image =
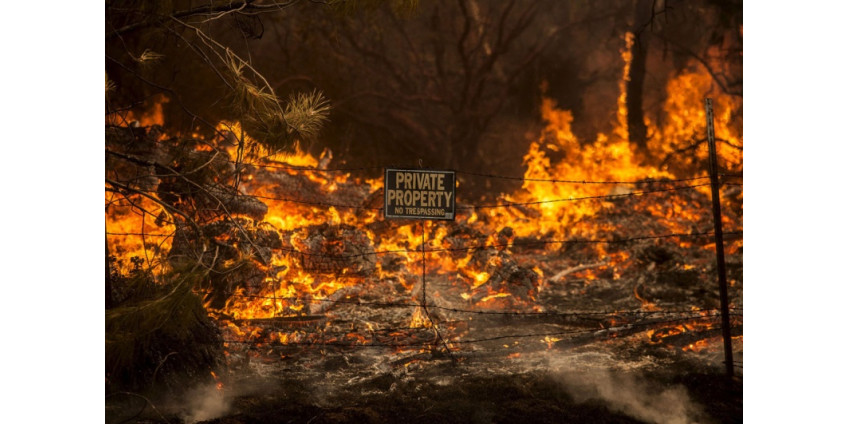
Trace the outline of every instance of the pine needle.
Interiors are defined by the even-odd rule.
[[[265,152],[291,152],[295,150],[299,142],[316,136],[328,119],[330,104],[320,91],[314,90],[310,93],[299,93],[291,96],[284,107],[270,87],[259,85],[246,76],[244,71],[249,66],[229,50],[227,54],[228,59],[227,68],[233,79],[234,87],[231,105],[231,109],[241,123],[244,130],[259,145],[247,145],[244,150],[248,156],[255,156]]]
[[[321,92],[314,90],[310,93],[299,93],[291,96],[287,105],[284,116],[290,127],[290,128],[306,138],[315,136],[328,119],[328,115],[331,108],[328,101]]]
[[[116,84],[108,78],[108,72],[105,77],[105,92],[107,97],[110,92],[115,90],[116,88]]]
[[[144,66],[151,65],[159,61],[164,58],[164,55],[155,52],[149,49],[145,49],[145,51],[137,58],[135,60]]]

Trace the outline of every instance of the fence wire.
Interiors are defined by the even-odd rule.
[[[709,182],[704,184],[687,185],[660,189],[637,191],[628,193],[588,196],[521,202],[513,202],[494,204],[464,205],[457,205],[455,210],[470,210],[504,208],[510,208],[535,205],[590,200],[607,200],[641,196],[651,194],[692,190],[701,187],[710,186]],[[344,209],[382,211],[384,207],[375,207],[327,202],[306,200],[287,197],[282,197],[253,194],[234,194],[226,200],[234,200],[240,197],[279,201],[312,206],[329,207]],[[159,190],[151,189],[133,188],[133,190],[149,193],[157,193]],[[725,183],[729,186],[741,186],[741,184]]]
[[[248,298],[273,300],[276,315],[276,302],[281,300],[305,303],[331,302],[335,304],[400,308],[431,308],[453,313],[513,317],[527,316],[569,318],[580,317],[638,317],[642,319],[670,314],[692,314],[685,317],[664,321],[638,322],[603,328],[502,335],[474,339],[444,340],[451,346],[464,345],[508,339],[544,337],[561,337],[595,334],[613,337],[618,333],[646,326],[665,325],[694,320],[717,320],[719,308],[699,309],[677,309],[606,311],[498,311],[465,309],[437,305],[426,302],[373,302],[360,300],[252,295],[239,292],[197,291],[197,294],[218,294],[233,298]],[[282,248],[277,250],[302,258],[312,257],[336,260],[348,260],[361,257],[389,254],[418,254],[528,247],[537,247],[556,244],[567,245],[590,244],[622,244],[670,238],[705,237],[715,235],[712,231],[647,235],[625,238],[515,241],[506,243],[487,243],[461,247],[428,248],[423,244],[417,249],[395,249],[344,255],[305,252],[292,248]],[[465,171],[454,171],[465,176],[539,183],[595,185],[639,185],[689,183],[711,178],[704,176],[674,179],[660,178],[647,178],[631,180],[578,180],[531,178]],[[697,183],[618,194],[564,198],[549,200],[472,205],[457,205],[456,210],[467,210],[516,207],[564,202],[615,199],[689,190],[711,185],[707,183]],[[270,342],[266,340],[222,340],[227,344],[260,345],[264,347],[283,348],[287,346],[311,346],[349,348],[395,348],[432,347],[439,345],[435,340],[405,343],[384,343],[372,339],[371,343],[353,343],[309,341]],[[239,166],[250,166],[285,171],[322,173],[369,171],[384,168],[378,167],[323,168],[270,164],[240,163]],[[240,196],[314,206],[378,211],[384,208],[315,201],[292,198],[245,194]],[[106,231],[107,236],[174,237],[176,233],[112,232]],[[742,174],[720,173],[721,185],[742,187],[742,183],[731,181],[742,178]],[[373,333],[387,333],[426,329],[410,327],[369,330]],[[111,155],[138,164],[153,166],[157,164],[120,154]],[[731,308],[733,317],[742,317],[742,308]],[[742,231],[723,232],[728,237],[742,236]],[[157,193],[157,190],[148,190],[138,187],[131,187],[138,192]],[[498,234],[489,234],[475,238],[487,240]],[[326,332],[314,333],[326,339]]]
[[[680,178],[653,177],[649,176],[631,180],[601,180],[542,178],[530,178],[523,176],[513,176],[488,173],[454,170],[456,174],[487,178],[531,182],[596,185],[612,185],[635,184],[664,183],[688,182],[700,180],[708,180],[710,176],[700,176]],[[235,165],[288,171],[324,173],[368,171],[388,168],[393,169],[419,169],[413,166],[382,166],[360,167],[344,167],[332,168],[314,167],[243,162],[237,162],[228,158],[227,162]],[[114,157],[128,161],[143,164],[149,166],[161,166],[160,164],[132,156],[111,151],[107,149],[106,153]],[[743,174],[739,173],[719,173],[718,177],[742,178]]]
[[[463,345],[511,339],[584,335],[598,335],[600,339],[604,336],[611,338],[616,337],[620,333],[645,327],[669,325],[696,320],[719,320],[718,314],[710,316],[697,316],[676,318],[668,320],[626,324],[603,328],[568,330],[534,333],[508,334],[474,339],[452,340],[446,342],[451,345]],[[437,344],[435,340],[429,341],[398,343],[385,343],[381,342],[363,343],[347,343],[319,341],[289,341],[285,343],[256,340],[240,340],[224,339],[224,343],[248,345],[259,345],[272,348],[284,348],[288,346],[307,346],[353,348],[404,348],[431,347]],[[566,342],[570,340],[564,339],[556,342]],[[425,328],[416,328],[416,330],[428,330]],[[334,333],[343,336],[348,333]],[[730,314],[734,316],[741,316],[741,314]]]
[[[680,237],[691,237],[710,236],[715,233],[709,230],[704,232],[678,233],[640,236],[623,239],[586,239],[554,240],[541,240],[520,242],[484,244],[483,245],[449,248],[426,248],[422,246],[420,249],[398,249],[369,252],[347,255],[335,255],[320,253],[303,252],[296,249],[281,248],[279,250],[301,256],[312,256],[322,258],[341,260],[346,260],[370,256],[387,254],[452,252],[471,251],[517,247],[541,246],[555,244],[626,244],[641,241]],[[741,236],[743,231],[725,231],[724,236]]]

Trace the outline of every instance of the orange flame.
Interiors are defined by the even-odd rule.
[[[447,228],[393,221],[391,231],[377,233],[372,225],[382,220],[379,210],[361,210],[288,201],[273,182],[275,177],[307,178],[329,195],[349,183],[363,188],[363,196],[381,192],[383,180],[356,178],[348,173],[300,172],[297,167],[321,168],[321,160],[306,152],[297,152],[287,156],[275,155],[253,160],[238,189],[244,194],[256,196],[269,208],[262,221],[284,236],[285,242],[296,248],[309,248],[309,229],[322,224],[354,226],[376,250],[391,251],[408,265],[400,270],[389,270],[378,259],[370,276],[343,272],[329,276],[305,267],[302,259],[286,250],[274,250],[267,264],[258,267],[266,273],[260,288],[251,292],[239,284],[219,312],[233,319],[223,324],[231,336],[244,340],[260,339],[263,329],[243,321],[307,315],[342,290],[373,285],[377,281],[394,281],[411,295],[417,282],[416,267],[423,257],[416,251],[425,230],[429,248],[451,247],[462,237],[450,234]],[[546,125],[538,139],[532,142],[523,158],[525,181],[519,190],[499,196],[502,202],[529,203],[521,209],[509,207],[480,209],[462,214],[456,219],[466,228],[488,236],[473,242],[504,245],[519,237],[542,237],[555,240],[584,239],[608,239],[620,229],[616,223],[592,220],[614,205],[604,200],[572,201],[580,198],[632,194],[641,190],[632,184],[613,185],[572,183],[553,184],[542,180],[593,181],[617,181],[626,182],[690,177],[637,157],[626,136],[626,81],[621,79],[615,127],[607,133],[599,133],[594,140],[579,140],[572,131],[573,113],[558,108],[554,100],[542,98],[541,113]],[[716,136],[722,140],[717,149],[723,165],[732,170],[742,170],[742,137],[736,121],[741,119],[741,100],[714,90],[710,74],[694,64],[668,81],[662,121],[648,118],[649,150],[658,156],[672,154],[701,136],[704,125],[703,96],[708,92],[716,101]],[[110,251],[128,266],[130,258],[166,258],[175,228],[167,219],[167,211],[150,199],[136,195],[134,203],[115,203],[113,194],[106,192],[106,227]],[[502,268],[498,255],[482,261],[472,260],[472,251],[428,256],[426,270],[448,277],[462,299],[483,307],[512,307],[520,301],[520,294],[507,286],[493,288],[493,270]],[[704,214],[703,205],[648,201],[635,203],[634,211],[652,215],[659,224],[657,232],[688,233]],[[614,280],[632,263],[631,254],[598,244],[591,246],[606,261],[603,267],[581,271],[581,277],[589,282],[610,274]],[[121,115],[124,126],[135,119],[143,125],[164,124],[163,105],[168,99],[163,97],[146,113]],[[277,331],[265,339],[284,344],[302,341],[306,333],[295,331]],[[433,325],[419,306],[410,319],[411,328],[428,328]],[[245,137],[238,122],[221,122],[216,129],[239,138]],[[622,55],[624,77],[628,76],[633,35],[627,34]],[[238,159],[237,143],[230,141],[219,147],[228,153],[232,162]],[[646,311],[657,308],[634,288],[634,296]],[[496,234],[507,226],[515,233],[501,241]],[[368,340],[353,332],[344,337],[358,344]],[[560,339],[548,336],[543,341],[550,349]],[[706,148],[696,148],[695,158],[704,160]],[[541,281],[543,269],[530,265]],[[327,248],[337,248],[342,256],[345,248],[342,243]],[[561,246],[551,242],[546,248],[553,251]],[[727,225],[742,226],[740,222],[728,219]],[[682,239],[680,246],[686,248],[692,243]],[[151,260],[151,267],[164,266]],[[165,217],[159,221],[147,214]],[[684,326],[673,331],[687,331]]]

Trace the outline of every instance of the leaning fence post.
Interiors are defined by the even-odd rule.
[[[732,348],[732,343],[730,331],[729,307],[724,250],[718,177],[718,170],[713,119],[712,99],[706,97],[705,102],[706,114],[707,136],[709,148],[709,168],[714,226],[714,236],[716,249],[717,267],[720,298],[722,334],[724,343],[724,351],[726,370],[727,375],[731,378],[734,374]]]

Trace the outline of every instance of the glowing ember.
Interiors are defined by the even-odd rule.
[[[211,375],[216,382],[216,389],[220,391],[221,390],[223,390],[224,386],[223,382],[221,381],[214,371],[210,372]]]
[[[328,150],[319,158],[300,151],[290,155],[244,156],[237,139],[250,143],[238,122],[220,122],[215,142],[198,143],[196,151],[226,157],[233,175],[239,175],[232,192],[242,197],[254,196],[262,207],[227,214],[207,226],[218,231],[206,251],[218,256],[205,259],[204,266],[216,266],[211,278],[221,298],[207,297],[206,307],[230,339],[286,345],[318,340],[315,332],[263,326],[266,322],[289,326],[312,325],[335,306],[358,302],[359,296],[388,292],[380,301],[418,304],[421,299],[422,248],[437,252],[428,255],[425,269],[439,285],[429,293],[428,303],[491,311],[503,310],[542,311],[536,302],[548,283],[544,278],[559,271],[545,260],[567,261],[566,245],[555,241],[610,240],[634,232],[627,220],[613,214],[616,210],[653,219],[651,228],[637,228],[645,234],[686,234],[709,226],[704,180],[690,180],[693,168],[698,178],[707,174],[697,168],[650,163],[637,155],[627,139],[625,81],[621,81],[616,126],[592,140],[579,140],[572,131],[573,114],[543,97],[540,110],[547,125],[522,158],[526,169],[521,189],[498,196],[495,207],[459,208],[456,223],[435,225],[383,220],[379,209],[383,180],[356,177],[347,172],[324,172],[333,156]],[[115,271],[124,274],[142,267],[160,275],[170,267],[166,257],[176,258],[181,230],[172,220],[173,213],[156,200],[166,179],[151,176],[149,184],[137,193],[118,197],[114,186],[106,185],[106,222],[109,253],[115,257]],[[649,149],[658,156],[671,155],[693,142],[704,129],[703,94],[711,91],[711,76],[694,63],[668,82],[662,122],[648,116]],[[656,268],[669,259],[655,253],[640,256],[606,243],[588,243],[577,247],[598,257],[599,265],[574,271],[567,278],[582,283],[576,294],[599,281],[618,281],[640,261]],[[742,171],[742,137],[732,122],[741,110],[741,99],[713,92],[717,104],[716,129],[721,160],[729,170]],[[145,126],[164,123],[162,98],[145,114],[106,117],[113,125],[128,126],[135,120]],[[369,324],[366,329],[351,328],[325,339],[368,345],[383,328]],[[644,312],[660,310],[644,282],[632,286],[633,298]],[[404,318],[410,329],[433,328],[430,319],[420,305]],[[693,329],[682,325],[647,332],[652,343]],[[623,75],[628,75],[633,37],[628,33],[622,53]],[[521,240],[542,241],[533,255],[520,251]],[[741,232],[741,217],[727,215],[725,226]],[[681,250],[697,246],[690,238],[672,240]],[[706,148],[695,148],[690,164],[705,160]],[[704,267],[683,263],[680,272],[700,272]],[[691,342],[685,349],[698,351],[708,344],[703,340]],[[542,341],[550,350],[562,338],[547,336]],[[688,201],[667,200],[682,192],[689,193]],[[741,249],[741,240],[728,242],[731,249]],[[591,184],[583,182],[617,182],[612,184]]]
[[[547,336],[542,340],[541,341],[547,345],[547,349],[551,349],[553,348],[555,343],[562,340],[561,338]]]

